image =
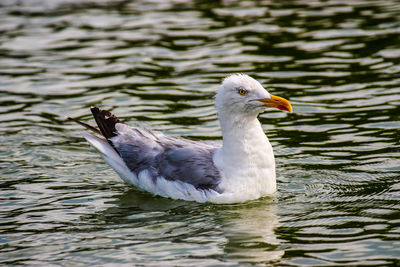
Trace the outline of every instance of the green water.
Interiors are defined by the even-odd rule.
[[[0,265],[77,266],[99,265],[104,266],[229,266],[242,265],[321,266],[400,265],[400,4],[396,1],[138,1],[5,0],[0,4]],[[275,197],[234,205],[212,205],[166,199],[139,192],[122,182],[81,136],[83,129],[65,119],[70,116],[92,123],[89,108],[95,105],[108,109],[130,124],[196,139],[220,140],[221,134],[214,107],[213,94],[224,76],[235,72],[247,73],[259,80],[271,93],[290,99],[294,109],[293,114],[272,110],[259,117],[274,148],[277,164],[278,192]]]

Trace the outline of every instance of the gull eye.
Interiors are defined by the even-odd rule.
[[[247,90],[243,89],[244,88],[239,88],[238,91],[239,94],[242,95],[246,95],[247,94]]]

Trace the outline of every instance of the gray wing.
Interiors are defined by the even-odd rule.
[[[221,179],[220,173],[213,163],[213,154],[218,147],[208,144],[200,142],[196,142],[186,139],[173,137],[143,129],[131,128],[125,125],[117,124],[118,136],[114,137],[110,139],[116,149],[130,170],[136,174],[146,169],[155,183],[160,176],[168,180],[174,181],[177,180],[191,184],[197,189],[210,190],[209,189],[222,193],[218,185]]]

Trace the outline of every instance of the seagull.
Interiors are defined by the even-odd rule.
[[[121,121],[111,112],[92,106],[91,111],[99,129],[73,118],[68,118],[89,129],[94,133],[83,133],[84,138],[99,152],[102,157],[119,175],[127,183],[133,185],[141,190],[164,197],[189,201],[220,203],[236,203],[257,199],[264,196],[271,195],[277,190],[276,182],[275,161],[272,147],[262,128],[257,116],[269,107],[292,112],[292,106],[286,99],[269,94],[258,81],[245,74],[232,74],[224,79],[215,96],[217,113],[222,131],[222,144],[191,140],[169,135],[143,128],[131,127]]]

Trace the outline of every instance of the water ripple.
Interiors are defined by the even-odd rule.
[[[177,265],[190,266],[241,265],[396,265],[398,261],[400,144],[399,120],[400,92],[399,4],[395,1],[303,1],[274,3],[251,1],[156,1],[56,0],[15,1],[5,0],[0,3],[0,141],[3,148],[0,153],[0,206],[0,259],[1,264],[62,265]],[[197,139],[220,140],[221,134],[214,106],[214,93],[222,78],[233,71],[252,74],[272,93],[288,98],[295,108],[293,115],[271,110],[261,115],[260,120],[275,150],[279,191],[276,196],[242,204],[221,206],[203,205],[153,197],[126,186],[81,138],[82,128],[66,121],[66,115],[90,122],[89,107],[97,105],[109,109],[131,124]]]

